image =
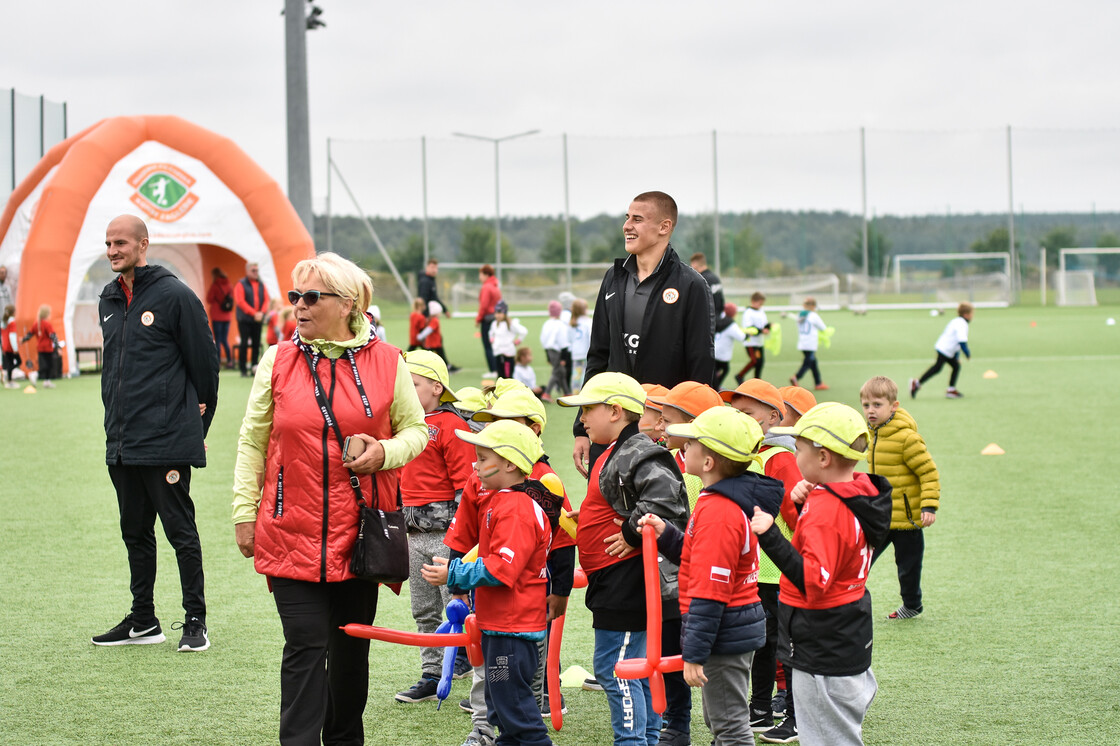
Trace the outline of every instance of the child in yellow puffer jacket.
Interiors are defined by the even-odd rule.
[[[899,406],[897,385],[888,377],[876,376],[868,380],[860,390],[861,401],[871,434],[868,456],[869,472],[884,476],[891,483],[893,506],[890,530],[884,544],[876,548],[872,563],[893,543],[903,605],[888,615],[888,619],[908,619],[923,613],[921,575],[924,551],[923,529],[933,525],[939,505],[940,487],[938,471],[912,416]]]

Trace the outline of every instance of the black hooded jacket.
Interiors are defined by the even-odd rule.
[[[731,655],[749,652],[763,647],[766,640],[765,614],[760,603],[737,607],[729,607],[716,600],[694,597],[683,616],[682,641],[683,659],[688,662],[705,663],[710,655]],[[752,517],[756,506],[773,516],[777,517],[784,492],[783,482],[751,471],[739,476],[719,481],[704,490],[722,495],[740,507],[748,518]],[[685,533],[668,523],[658,542],[658,549],[670,562],[680,563]]]
[[[205,311],[196,293],[164,267],[153,265],[135,267],[132,303],[128,303],[123,289],[116,278],[105,286],[100,295],[99,318],[104,341],[102,395],[105,410],[106,462],[110,465],[177,465],[206,466],[204,440],[217,406],[219,361]],[[205,414],[199,414],[199,403],[206,404]]]
[[[871,667],[873,628],[870,593],[865,590],[861,598],[852,602],[829,608],[799,608],[779,603],[778,644],[779,659],[786,665],[814,675],[849,676],[861,673]],[[883,545],[889,530],[892,509],[891,488],[886,478],[875,474],[867,474],[875,494],[837,495],[858,521],[871,551]],[[786,579],[805,592],[804,559],[775,526],[759,537],[762,548],[782,571]]]

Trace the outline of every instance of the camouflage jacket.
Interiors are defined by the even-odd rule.
[[[618,513],[629,518],[622,525],[623,536],[628,543],[636,547],[641,547],[641,536],[637,521],[647,513],[655,514],[683,531],[689,515],[687,495],[683,479],[671,453],[639,432],[636,423],[632,423],[621,433],[615,446],[600,471],[599,480],[600,491],[609,505]]]

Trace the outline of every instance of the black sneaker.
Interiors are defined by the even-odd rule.
[[[173,630],[183,629],[183,633],[178,648],[178,652],[200,652],[209,648],[210,642],[208,638],[206,625],[199,618],[191,616],[182,623],[175,622],[172,626]]]
[[[911,378],[909,384],[909,388],[911,397],[915,398],[918,391],[921,387],[920,382],[915,378]]]
[[[457,658],[455,660],[452,678],[457,680],[471,676],[473,672],[473,668],[465,658]]]
[[[408,690],[395,695],[395,699],[400,702],[409,703],[416,703],[433,700],[437,699],[437,692],[438,680],[427,678],[423,678]]]
[[[549,696],[546,691],[543,696],[543,704],[541,707],[541,712],[542,718],[547,719],[551,718],[551,712]],[[564,715],[568,714],[568,709],[566,705],[566,701],[561,694],[561,707],[560,712]]]
[[[787,690],[778,689],[772,700],[771,707],[773,716],[776,718],[781,718],[785,716],[787,707]]]
[[[595,677],[588,677],[582,682],[581,687],[584,690],[601,692],[605,690]]]
[[[454,365],[449,365],[448,368],[448,372],[451,373],[456,373],[461,371],[462,369],[461,367]]]
[[[658,746],[691,746],[691,741],[690,734],[673,728],[665,727],[660,733]]]
[[[112,629],[105,633],[91,638],[93,644],[103,646],[113,646],[133,644],[151,644],[162,643],[166,639],[157,619],[153,624],[142,626],[136,625],[131,613]]]
[[[768,743],[785,743],[798,742],[799,738],[795,718],[791,717],[785,719],[782,723],[767,731],[760,733],[756,736],[757,740]]]
[[[749,710],[749,724],[752,730],[757,733],[770,730],[774,725],[774,718],[769,709],[758,709],[752,706]]]
[[[906,619],[914,618],[922,613],[923,608],[913,609],[903,605],[896,610],[888,614],[887,618],[891,620]]]
[[[469,698],[464,698],[459,701],[459,708],[465,712],[473,714],[473,709]]]

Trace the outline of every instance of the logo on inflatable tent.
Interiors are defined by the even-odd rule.
[[[128,182],[136,191],[130,196],[130,201],[151,218],[166,223],[174,222],[185,216],[199,200],[198,196],[190,191],[196,180],[176,165],[165,163],[152,163],[141,167],[129,177]]]

